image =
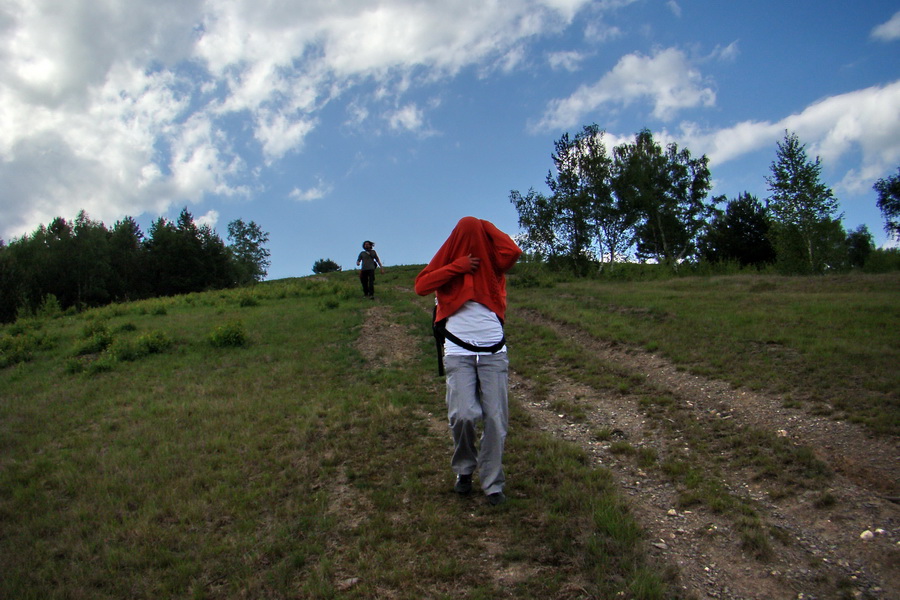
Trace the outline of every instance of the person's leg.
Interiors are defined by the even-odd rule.
[[[374,294],[374,270],[362,270],[360,274],[364,295],[367,297],[372,297]]]
[[[502,462],[504,447],[508,429],[508,358],[505,352],[494,354],[478,356],[477,373],[480,403],[484,421],[484,428],[478,458],[478,467],[482,489],[487,496],[504,490],[505,476]]]
[[[478,463],[478,457],[476,449],[476,424],[482,417],[482,411],[477,396],[478,383],[475,367],[475,356],[465,356],[451,355],[445,357],[446,387],[446,398],[449,424],[454,442],[454,451],[451,461],[451,468],[458,475],[472,475]]]

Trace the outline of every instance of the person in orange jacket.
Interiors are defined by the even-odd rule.
[[[504,445],[508,429],[508,358],[503,325],[506,315],[507,301],[505,273],[515,264],[522,252],[511,237],[486,220],[464,216],[458,223],[431,261],[416,277],[415,290],[418,295],[436,294],[435,322],[440,325],[445,337],[443,350],[446,373],[446,398],[449,422],[455,447],[450,465],[456,475],[455,492],[466,495],[471,491],[474,471],[478,470],[481,487],[491,505],[498,505],[505,501],[505,478],[502,461]],[[483,420],[484,428],[479,448],[476,443],[476,425]]]

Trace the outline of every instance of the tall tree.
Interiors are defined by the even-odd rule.
[[[772,175],[766,178],[770,195],[767,201],[767,207],[776,225],[776,244],[780,262],[791,259],[792,249],[798,249],[802,252],[805,269],[812,272],[819,272],[826,268],[827,255],[831,252],[835,222],[839,223],[841,217],[838,213],[838,202],[831,189],[820,181],[822,166],[818,157],[813,161],[808,159],[805,147],[794,133],[786,132],[784,141],[778,143],[776,160],[771,165]]]
[[[15,253],[0,239],[0,323],[7,323],[15,321],[20,303],[21,278],[19,273]]]
[[[563,254],[569,258],[574,269],[579,272],[585,272],[590,259],[590,248],[596,232],[592,219],[593,213],[590,196],[587,192],[583,176],[583,153],[584,132],[578,134],[572,140],[567,132],[554,144],[554,152],[551,156],[555,169],[548,173],[546,182],[552,193],[551,202],[554,207],[557,238],[563,249]]]
[[[222,240],[207,223],[198,228],[198,234],[201,244],[202,276],[199,280],[203,289],[220,289],[235,286],[236,278],[236,262]]]
[[[78,300],[75,273],[71,266],[70,260],[74,253],[74,232],[71,224],[64,217],[55,217],[45,229],[41,226],[32,238],[32,244],[36,246],[33,257],[37,261],[31,268],[38,268],[37,277],[38,285],[31,289],[30,308],[35,311],[40,305],[46,295],[51,294],[57,298],[61,306],[65,308],[76,305]]]
[[[774,262],[776,257],[774,248],[769,237],[770,223],[765,208],[757,198],[745,192],[727,203],[724,211],[717,211],[709,222],[707,231],[701,236],[700,247],[701,253],[705,259],[711,262],[736,261],[743,267],[752,265],[758,267]],[[723,196],[715,199],[716,203],[727,201]]]
[[[653,138],[652,133],[646,129],[637,133],[634,144],[624,144],[614,149],[615,172],[614,189],[621,202],[638,214],[635,230],[638,257],[654,258],[659,262],[676,267],[681,260],[691,257],[697,250],[696,241],[705,223],[711,208],[704,202],[711,186],[707,157],[693,158],[687,149],[679,149],[676,143],[669,143],[664,150]]]
[[[265,246],[269,238],[269,234],[253,221],[246,223],[241,219],[236,219],[228,224],[228,238],[230,242],[228,247],[235,261],[237,284],[243,285],[264,280],[270,264],[269,260],[270,252]]]
[[[897,174],[891,177],[884,179],[880,179],[874,184],[873,189],[877,192],[878,196],[877,205],[881,212],[885,220],[885,230],[888,235],[900,241],[900,167],[898,167]]]
[[[860,225],[857,229],[848,233],[846,241],[848,253],[849,265],[854,268],[862,268],[875,248],[874,240],[866,225]]]
[[[185,249],[181,239],[176,225],[163,217],[159,218],[151,224],[148,237],[145,241],[145,245],[149,279],[155,295],[168,296],[193,291],[189,278],[191,275],[184,265],[184,251],[189,249]]]
[[[577,135],[575,141],[577,152],[577,167],[582,193],[584,194],[589,212],[590,229],[593,233],[599,249],[601,261],[608,259],[610,265],[614,264],[618,258],[626,254],[634,239],[632,231],[638,217],[634,207],[616,192],[615,181],[618,173],[615,169],[615,163],[604,141],[605,132],[599,129],[596,124],[584,127],[582,132]]]
[[[109,241],[109,233],[103,223],[91,220],[85,211],[81,210],[76,218],[73,230],[74,237],[73,252],[68,259],[75,276],[76,294],[76,306],[97,306],[107,303],[110,298],[110,283],[111,275]]]
[[[510,201],[515,207],[519,216],[519,226],[524,232],[517,241],[523,249],[536,255],[542,259],[552,259],[559,253],[560,249],[556,234],[556,213],[550,199],[531,188],[525,196],[515,189],[510,192]]]
[[[116,222],[110,233],[110,260],[112,272],[110,287],[110,295],[117,300],[134,300],[147,297],[151,294],[150,282],[147,277],[147,267],[146,252],[144,246],[144,235],[136,221],[131,216],[127,216],[121,220]]]
[[[598,249],[601,260],[607,259],[612,262],[627,252],[632,243],[631,231],[636,218],[634,212],[614,193],[613,176],[613,161],[603,140],[605,134],[595,123],[584,128],[572,138],[567,132],[555,142],[552,157],[554,168],[547,175],[546,182],[552,193],[549,198],[531,189],[526,196],[513,189],[509,197],[519,213],[519,224],[525,233],[520,241],[524,249],[535,252],[554,261],[562,258],[577,271],[584,272]]]

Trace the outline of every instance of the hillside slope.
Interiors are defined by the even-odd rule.
[[[760,293],[816,296],[829,320],[831,297],[804,281],[679,281],[639,285],[560,281],[545,287],[510,287],[511,425],[507,458],[510,503],[490,508],[477,494],[461,498],[451,492],[450,443],[428,321],[431,301],[411,292],[417,267],[397,267],[378,278],[375,302],[363,300],[353,273],[272,282],[252,288],[117,305],[73,315],[23,321],[0,331],[3,365],[0,376],[0,596],[53,598],[608,598],[898,598],[897,437],[874,417],[894,414],[896,373],[884,371],[899,349],[889,346],[886,357],[862,356],[874,384],[861,385],[860,411],[839,407],[843,377],[802,399],[778,368],[764,386],[750,368],[715,377],[731,362],[706,359],[679,330],[705,335],[679,308],[692,295],[734,300]],[[884,309],[896,295],[896,280],[839,283],[839,299],[876,318],[865,327],[896,330],[899,314]],[[802,369],[809,356],[840,361],[836,338],[820,353],[783,324],[775,354],[791,358],[791,370]],[[713,354],[741,356],[760,342],[722,327]],[[867,342],[882,344],[876,331],[864,334]],[[861,337],[860,329],[845,326],[846,337]],[[798,329],[818,326],[792,317]],[[826,415],[823,398],[837,408]]]

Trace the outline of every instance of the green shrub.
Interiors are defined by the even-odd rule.
[[[117,361],[132,361],[137,360],[147,354],[138,345],[135,341],[126,339],[115,339],[107,350]]]
[[[54,318],[61,315],[63,311],[59,302],[56,296],[52,294],[47,294],[43,299],[41,304],[37,310],[36,316],[44,318]]]
[[[89,374],[93,374],[111,371],[113,369],[117,359],[108,352],[104,352],[95,360],[89,362],[86,369]]]
[[[885,273],[900,270],[900,248],[880,248],[871,252],[867,258],[863,268],[864,272],[869,273]]]
[[[215,328],[208,337],[209,343],[215,347],[241,347],[247,345],[247,335],[242,323],[239,321],[233,321]]]
[[[82,329],[81,336],[82,339],[90,339],[98,335],[109,335],[108,327],[105,321],[97,320],[89,320]]]
[[[0,368],[4,368],[18,363],[30,361],[33,357],[33,352],[37,344],[32,337],[27,334],[13,335],[2,334],[0,337]]]
[[[509,275],[509,283],[511,287],[522,288],[550,288],[554,287],[556,283],[554,277],[543,265],[532,263],[528,263],[516,267],[514,274]]]
[[[340,271],[343,270],[341,266],[331,259],[324,258],[316,261],[313,266],[312,271],[316,274],[321,274]]]
[[[164,333],[160,331],[152,331],[139,337],[137,341],[138,347],[147,354],[161,353],[168,349],[173,343],[171,339]]]
[[[173,342],[166,334],[160,331],[151,331],[135,339],[119,338],[112,340],[104,350],[99,360],[110,362],[120,361],[125,362],[137,360],[151,354],[162,353],[172,346]]]
[[[85,370],[85,361],[81,359],[77,358],[71,358],[66,361],[65,366],[65,372],[72,375],[80,373]]]
[[[249,294],[245,294],[240,297],[239,302],[239,307],[254,307],[259,305],[259,302],[257,298]]]
[[[92,333],[88,332],[86,334],[87,337],[77,344],[74,350],[75,356],[83,356],[89,354],[99,353],[105,350],[109,347],[113,340],[111,335],[105,326],[95,328]]]

